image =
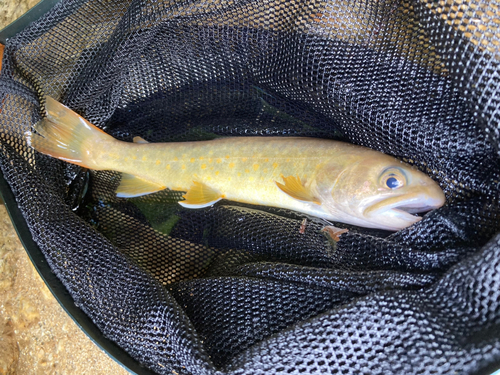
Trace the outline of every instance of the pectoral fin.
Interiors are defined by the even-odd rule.
[[[128,198],[141,196],[156,192],[165,189],[166,187],[149,181],[141,178],[134,175],[123,173],[121,181],[118,187],[116,192],[118,197]]]
[[[297,176],[292,176],[284,177],[282,174],[282,178],[285,184],[282,184],[276,181],[275,182],[278,188],[288,195],[295,199],[306,202],[311,202],[319,205],[322,203],[315,197],[314,197],[308,189],[304,187],[299,177]]]
[[[202,208],[210,206],[222,199],[224,196],[204,184],[199,182],[193,181],[193,185],[189,189],[185,195],[183,195],[184,201],[179,202],[180,205],[186,208]]]

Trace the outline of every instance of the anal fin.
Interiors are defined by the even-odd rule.
[[[167,187],[144,179],[140,177],[130,174],[122,173],[122,178],[119,186],[116,191],[117,197],[128,198],[141,196],[156,192],[162,190]]]
[[[225,197],[206,185],[197,181],[193,181],[193,185],[189,189],[183,197],[186,200],[178,202],[180,205],[186,208],[202,208],[210,206]]]
[[[290,176],[286,177],[282,175],[282,177],[284,184],[274,181],[279,189],[291,197],[298,200],[306,202],[311,202],[320,205],[321,203],[317,198],[313,196],[309,190],[304,187],[299,177],[297,176]]]

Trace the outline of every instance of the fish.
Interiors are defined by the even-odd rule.
[[[211,206],[222,199],[256,205],[283,208],[321,219],[369,228],[397,231],[416,223],[422,218],[415,214],[429,211],[444,206],[445,196],[439,185],[423,172],[389,155],[361,146],[333,140],[302,137],[228,137],[206,141],[150,143],[138,136],[131,142],[117,140],[53,98],[45,97],[46,116],[34,126],[34,130],[26,132],[27,143],[38,152],[93,170],[113,170],[121,173],[121,180],[116,192],[117,197],[128,198],[154,193],[166,189],[185,192],[179,204],[186,208],[199,209]]]

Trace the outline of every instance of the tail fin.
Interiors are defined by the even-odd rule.
[[[99,169],[92,161],[92,149],[96,142],[111,141],[115,139],[92,124],[76,113],[52,98],[46,96],[46,117],[39,122],[35,126],[36,133],[28,132],[26,134],[28,144],[36,150],[44,154],[84,167],[94,169]]]

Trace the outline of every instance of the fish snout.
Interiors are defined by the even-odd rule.
[[[442,207],[445,203],[446,200],[443,192],[439,185],[432,180],[432,184],[427,184],[425,187],[424,192],[422,192],[424,196],[422,197],[421,202],[425,204],[420,212],[424,212]]]
[[[414,215],[418,213],[423,213],[441,207],[445,202],[445,198],[444,194],[437,184],[432,181],[432,184],[420,185],[411,192],[383,199],[372,205],[364,209],[363,214],[367,220],[377,222],[377,227],[390,230],[399,230],[409,226],[421,220],[421,217]]]
[[[398,208],[406,211],[409,213],[422,213],[442,207],[445,203],[446,200],[443,192],[439,185],[433,180],[426,176],[424,178],[420,179],[418,183],[414,185],[410,192],[408,192],[408,197],[412,197],[412,199],[407,199],[407,201],[400,204]]]

